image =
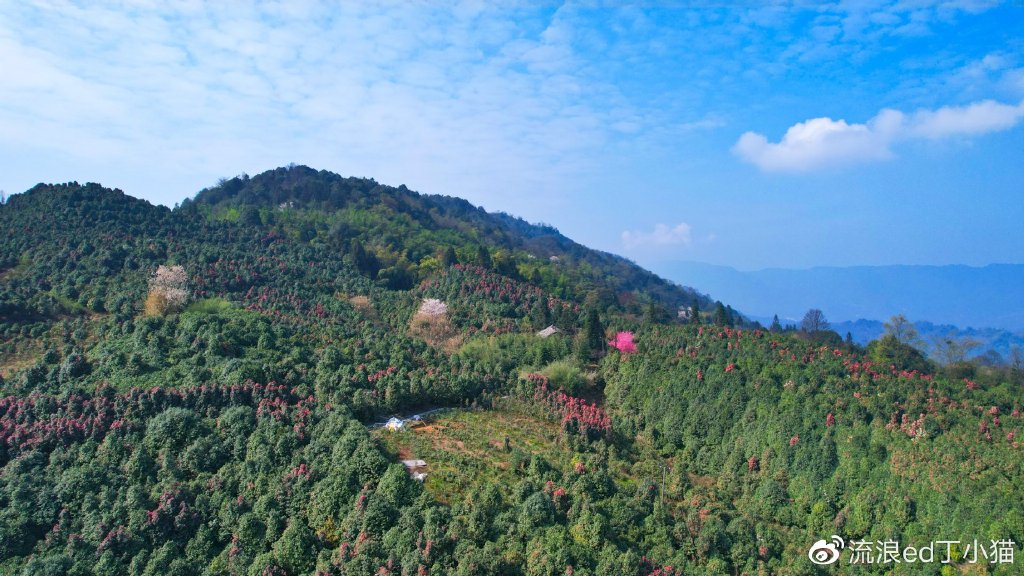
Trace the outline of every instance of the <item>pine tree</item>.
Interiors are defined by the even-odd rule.
[[[441,262],[442,266],[446,267],[453,266],[460,263],[459,262],[457,255],[453,247],[449,245],[443,252],[441,256]]]
[[[587,336],[587,340],[591,350],[601,352],[604,347],[604,328],[599,316],[597,310],[593,308],[589,310],[587,320],[584,326],[584,330]]]
[[[585,360],[594,358],[604,350],[604,328],[602,324],[596,308],[590,307],[585,314],[583,328],[577,338],[577,351],[579,356]]]
[[[777,314],[775,314],[769,330],[774,333],[781,332],[783,329]]]
[[[714,319],[715,325],[720,326],[728,326],[728,314],[725,307],[722,302],[718,301],[715,306]]]
[[[361,242],[356,238],[352,238],[349,244],[348,253],[351,257],[357,269],[364,271],[366,270],[367,258],[367,254]]]
[[[479,245],[477,253],[477,260],[478,264],[484,268],[488,269],[492,269],[492,261],[490,253],[488,249],[484,245]]]
[[[535,330],[541,330],[547,327],[551,322],[551,318],[547,303],[544,297],[540,297],[531,310],[531,321]]]
[[[530,283],[534,285],[540,287],[543,282],[543,279],[538,268],[534,268],[531,274],[530,279]]]

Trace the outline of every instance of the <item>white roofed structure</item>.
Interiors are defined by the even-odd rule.
[[[551,325],[546,328],[538,332],[537,331],[537,335],[543,338],[546,338],[554,334],[562,332],[562,331],[553,325]]]

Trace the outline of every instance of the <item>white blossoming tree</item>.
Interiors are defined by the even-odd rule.
[[[448,309],[446,304],[440,300],[435,298],[427,298],[423,300],[418,312],[418,313],[433,318],[443,316],[447,313]]]
[[[461,341],[451,324],[448,315],[448,305],[437,298],[426,298],[422,302],[420,307],[411,320],[409,330],[411,336],[421,338],[429,344],[447,349],[455,349]]]
[[[183,267],[179,265],[171,266],[160,265],[149,282],[149,291],[145,305],[145,314],[150,315],[162,315],[182,310],[187,303],[189,298],[188,283],[188,276]]]

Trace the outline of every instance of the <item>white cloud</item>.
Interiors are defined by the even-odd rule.
[[[1017,105],[1007,105],[990,100],[986,100],[961,107],[944,107],[934,111],[920,111],[915,113],[908,124],[909,135],[934,139],[957,135],[973,135],[1005,130],[1014,127],[1024,116],[1024,101]]]
[[[843,120],[833,120],[829,118],[817,118],[796,124],[788,129],[780,142],[771,144],[762,134],[748,132],[742,135],[733,149],[737,155],[767,171],[797,171],[831,165],[867,160],[884,159],[890,156],[888,132],[875,124],[886,123],[893,119],[891,110],[879,114],[880,122],[873,121],[866,124],[849,124]]]
[[[687,247],[692,243],[691,227],[685,223],[680,223],[672,227],[660,223],[655,225],[654,229],[648,232],[640,231],[624,231],[621,236],[623,244],[628,250],[642,247],[663,247],[678,246]]]
[[[1015,106],[986,100],[961,107],[945,107],[935,110],[920,110],[908,115],[896,110],[885,109],[864,124],[851,124],[842,119],[814,118],[791,126],[778,143],[772,143],[761,133],[745,132],[732,148],[734,154],[766,171],[805,171],[833,166],[884,160],[893,157],[892,145],[900,141],[915,139],[937,139],[954,136],[970,136],[1005,130],[1014,127],[1024,116],[1024,101]]]

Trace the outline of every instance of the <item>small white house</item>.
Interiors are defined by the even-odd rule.
[[[384,428],[390,431],[396,431],[404,429],[404,421],[396,417],[392,417],[385,423]]]
[[[538,337],[546,338],[562,331],[553,325],[551,325],[546,328],[536,333]]]

